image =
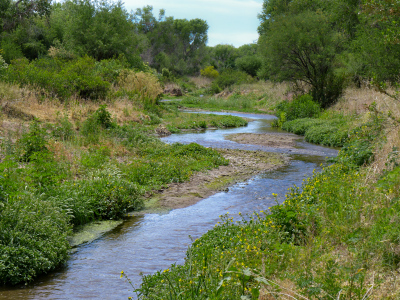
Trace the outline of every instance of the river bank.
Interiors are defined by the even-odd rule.
[[[238,182],[242,182],[261,172],[266,172],[275,170],[288,164],[290,160],[289,156],[273,153],[268,153],[260,151],[251,151],[227,149],[219,149],[217,150],[225,159],[229,160],[229,164],[204,172],[197,172],[192,175],[189,181],[182,183],[175,183],[170,185],[165,189],[151,196],[146,200],[144,210],[132,214],[135,215],[140,215],[148,213],[155,213],[164,212],[173,209],[181,208],[189,206],[220,191],[227,191],[228,187]]]

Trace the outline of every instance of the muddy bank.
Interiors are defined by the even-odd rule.
[[[230,186],[237,182],[243,181],[250,178],[254,175],[262,172],[276,169],[288,163],[290,159],[288,156],[276,153],[270,153],[259,151],[252,151],[224,149],[217,150],[226,158],[230,161],[229,166],[224,166],[205,172],[198,172],[194,174],[189,182],[171,184],[168,188],[154,195],[146,201],[146,208],[139,212],[134,212],[133,215],[139,215],[151,212],[166,212],[172,209],[187,207],[192,205],[203,199],[212,195],[220,191],[225,191]]]
[[[274,134],[270,133],[266,134],[239,133],[238,134],[225,135],[225,139],[239,143],[244,144],[260,145],[262,146],[278,148],[295,148],[296,144],[296,141],[303,139],[297,135],[291,134]]]

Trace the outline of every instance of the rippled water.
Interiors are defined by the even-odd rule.
[[[228,212],[234,216],[240,213],[251,213],[256,210],[264,210],[276,203],[271,193],[279,194],[278,199],[281,202],[287,189],[295,184],[300,185],[303,179],[310,176],[314,169],[319,170],[326,157],[336,155],[337,150],[311,145],[300,140],[298,149],[291,152],[295,154],[290,165],[281,169],[256,176],[246,182],[237,184],[230,188],[228,192],[222,192],[205,199],[194,205],[186,208],[173,210],[165,215],[150,214],[140,217],[130,217],[121,225],[101,238],[89,244],[79,246],[73,254],[64,268],[47,276],[42,277],[33,284],[12,289],[0,289],[0,299],[126,299],[130,296],[134,296],[132,289],[124,279],[120,279],[121,269],[128,275],[137,288],[141,282],[141,274],[151,274],[158,270],[166,268],[175,263],[183,263],[186,251],[191,242],[191,238],[199,237],[214,226],[219,221],[219,216]],[[280,132],[271,128],[268,123],[275,117],[271,116],[245,114],[246,117],[258,119],[246,127],[226,130],[211,130],[201,133],[190,133],[175,135],[163,139],[167,142],[178,142],[185,143],[196,142],[206,146],[247,149],[276,150],[269,148],[265,149],[223,140],[225,134],[248,132],[257,133]]]

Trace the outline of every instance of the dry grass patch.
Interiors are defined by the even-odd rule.
[[[375,90],[365,87],[360,89],[351,87],[346,89],[344,93],[342,98],[331,108],[346,114],[361,114],[367,112],[372,104],[376,102],[376,109],[380,112],[387,114],[391,114],[394,118],[400,120],[400,103],[392,98]]]
[[[210,86],[212,82],[212,79],[206,77],[200,76],[196,77],[190,77],[190,81],[191,81],[195,84],[197,88],[206,88]]]

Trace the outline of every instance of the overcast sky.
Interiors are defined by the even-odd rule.
[[[154,16],[158,16],[159,10],[163,8],[166,10],[166,16],[172,16],[176,19],[190,19],[199,18],[205,20],[209,24],[208,37],[208,45],[213,46],[220,44],[229,44],[238,47],[242,45],[255,42],[258,38],[257,28],[259,24],[257,16],[261,11],[263,0],[125,0],[125,8],[129,11],[149,5],[153,6],[153,12]]]

